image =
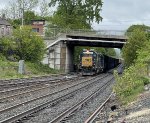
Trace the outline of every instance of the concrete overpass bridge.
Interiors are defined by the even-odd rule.
[[[56,69],[62,70],[66,72],[74,71],[73,70],[73,65],[74,47],[77,46],[82,46],[99,47],[118,48],[122,48],[123,46],[126,42],[128,38],[125,35],[125,31],[121,31],[109,30],[110,31],[102,30],[98,31],[84,30],[61,30],[59,31],[54,29],[50,37],[45,38],[45,40],[47,47],[47,55],[46,60],[50,67]]]

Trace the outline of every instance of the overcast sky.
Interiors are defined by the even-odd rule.
[[[120,30],[127,29],[130,25],[135,24],[142,24],[149,25],[150,27],[150,0],[103,0],[102,14],[101,12],[101,14],[103,18],[103,22],[99,24],[94,24],[94,28],[97,29],[116,29]]]
[[[101,15],[103,17],[103,21],[98,24],[93,24],[94,29],[101,30],[105,29],[108,30],[123,30],[127,29],[130,25],[135,24],[142,24],[149,25],[150,27],[150,0],[103,0],[103,5]],[[6,5],[7,5],[10,0],[0,0],[0,8],[2,8]]]

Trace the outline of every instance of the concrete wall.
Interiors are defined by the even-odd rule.
[[[72,72],[74,70],[73,65],[74,67],[73,62],[73,57],[74,53],[73,55],[74,51],[74,47],[70,46],[67,46],[66,49],[66,72]]]
[[[73,71],[73,56],[74,48],[70,46],[68,46],[62,41],[63,42],[59,42],[59,43],[54,45],[54,46],[49,48],[48,59],[49,67],[56,69],[61,70],[67,73]]]

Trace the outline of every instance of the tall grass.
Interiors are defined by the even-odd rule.
[[[0,53],[0,79],[4,79],[17,78],[22,78],[27,77],[38,76],[50,74],[57,74],[61,72],[59,70],[55,70],[51,68],[50,69],[48,65],[44,65],[40,63],[25,62],[25,74],[21,75],[23,74],[18,74],[18,66],[19,66],[18,62],[13,62],[6,60],[6,58],[2,55]]]
[[[51,74],[57,74],[61,72],[58,70],[56,70],[51,68],[50,69],[48,65],[43,65],[42,63],[38,63],[26,62],[26,66],[25,64],[26,70],[26,74],[29,74],[27,73],[31,74],[30,73],[36,75],[40,75]]]
[[[144,85],[149,83],[149,79],[145,77],[146,75],[146,65],[142,64],[131,65],[127,70],[126,68],[122,76],[118,76],[117,72],[114,73],[116,81],[116,83],[114,87],[114,91],[115,91],[118,97],[123,104],[127,104],[134,100],[138,94],[140,94],[144,89]]]

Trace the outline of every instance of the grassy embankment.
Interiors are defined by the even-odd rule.
[[[0,61],[0,79],[5,79],[20,78],[26,78],[34,76],[39,76],[51,74],[56,74],[60,73],[60,71],[49,68],[48,65],[45,65],[38,63],[25,62],[25,73],[24,75],[18,74],[18,64],[19,66],[18,62],[13,62],[6,60],[3,56],[3,59],[1,56]]]
[[[125,70],[121,76],[118,76],[116,72],[115,71],[115,75],[116,83],[114,87],[114,91],[115,91],[119,99],[124,105],[128,104],[133,101],[136,100],[137,96],[144,91],[144,86],[150,83],[150,79],[148,75],[147,74],[147,66],[145,65],[138,64],[131,66],[127,69],[125,69]]]

